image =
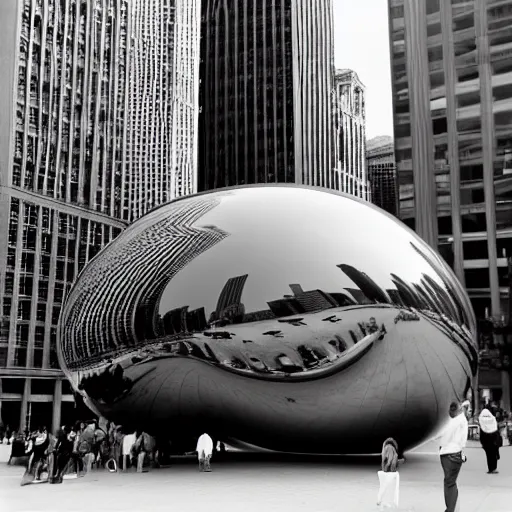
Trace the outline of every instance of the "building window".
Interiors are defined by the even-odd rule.
[[[489,288],[490,284],[489,277],[489,268],[477,268],[475,269],[466,269],[465,272],[466,287],[469,289],[475,289],[482,288],[484,289]]]
[[[451,216],[440,216],[437,218],[438,222],[438,231],[439,235],[451,235],[452,233],[452,220]]]
[[[45,328],[44,326],[39,325],[35,327],[35,346],[38,347],[43,347],[44,344]]]
[[[469,12],[464,16],[459,16],[453,19],[453,31],[456,32],[465,30],[474,27],[474,16],[473,12]]]
[[[42,280],[39,281],[38,292],[38,296],[39,300],[47,300],[48,296],[48,281]]]
[[[396,6],[391,8],[390,11],[390,15],[391,19],[395,19],[404,18],[404,7],[405,6],[401,5],[400,6]]]
[[[14,359],[13,366],[16,367],[26,367],[27,361],[27,349],[25,348],[15,348],[14,353]]]
[[[43,367],[43,358],[44,350],[40,348],[36,348],[34,349],[33,362],[33,367],[35,368],[39,368],[39,369]]]
[[[3,316],[8,317],[9,317],[11,312],[12,299],[13,298],[4,296],[3,303],[3,311],[2,309]]]
[[[60,305],[58,306],[54,306],[52,312],[52,324],[54,325],[58,325],[59,315],[60,317],[60,309],[61,309]]]
[[[462,229],[463,233],[480,232],[485,232],[487,227],[486,224],[486,217],[484,212],[480,213],[466,214],[461,215],[462,223]]]
[[[5,278],[5,284],[4,291],[5,295],[11,295],[13,294],[14,282],[14,274],[9,272],[7,272]]]
[[[426,5],[426,9],[427,15],[433,14],[434,13],[439,12],[440,8],[440,0],[427,0]]]
[[[36,320],[38,321],[45,322],[46,316],[46,303],[38,303],[37,306],[37,313]],[[44,334],[44,330],[43,328],[43,332]]]
[[[20,300],[18,303],[18,320],[23,320],[28,321],[30,320],[31,306],[31,301],[29,300]]]
[[[441,117],[443,118],[434,119],[433,122],[433,131],[434,135],[439,135],[445,133],[447,133],[447,121],[446,117]]]
[[[488,259],[488,247],[487,240],[480,240],[476,241],[463,241],[463,251],[465,260],[480,259]]]
[[[8,351],[7,347],[0,347],[0,367],[4,367],[3,368],[7,367],[7,359]]]
[[[478,164],[476,165],[465,165],[460,168],[461,181],[481,181],[483,178],[483,164]]]
[[[26,297],[30,297],[32,296],[33,288],[33,277],[28,275],[22,274],[20,275],[19,288],[19,292],[20,296]]]

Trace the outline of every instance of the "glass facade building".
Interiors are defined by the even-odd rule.
[[[367,141],[366,152],[366,166],[371,194],[371,202],[394,216],[398,216],[398,189],[396,167],[394,153],[394,145],[391,137],[381,136]]]
[[[0,91],[0,303],[0,421],[14,429],[42,423],[55,429],[73,416],[74,398],[59,368],[56,353],[57,326],[62,305],[75,279],[90,259],[124,230],[128,223],[159,203],[194,190],[196,93],[188,73],[198,67],[198,40],[182,47],[180,41],[197,35],[198,19],[190,1],[176,8],[173,2],[158,2],[160,10],[148,10],[149,3],[133,0],[10,0],[0,2]],[[143,52],[139,51],[140,33],[145,35]]]
[[[512,49],[512,2],[501,0],[389,0],[389,18],[393,90],[395,150],[398,176],[401,218],[431,245],[437,246],[468,290],[477,318],[482,322],[487,318],[506,319],[509,297],[507,274],[507,257],[512,256]],[[501,377],[481,375],[479,382],[481,389],[492,386],[495,390],[494,399],[501,400],[506,408],[510,409],[510,387],[507,373],[503,371]]]
[[[129,58],[130,78],[127,110],[129,111],[127,168],[129,189],[126,195],[130,208],[131,216],[130,220],[134,220],[153,208],[174,198],[196,192],[197,127],[199,79],[199,58],[200,0],[130,0],[130,35],[131,41]]]
[[[257,2],[202,0],[200,87],[198,189],[202,191],[236,185],[262,183],[296,183],[333,188],[333,175],[331,161],[332,134],[331,127],[331,99],[333,68],[332,4],[330,0],[285,0],[278,2],[263,0]]]

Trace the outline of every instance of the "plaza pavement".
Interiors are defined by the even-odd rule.
[[[199,473],[194,458],[176,458],[171,467],[152,470],[143,474],[132,472],[112,474],[102,471],[93,472],[82,479],[66,480],[62,485],[39,484],[19,487],[24,467],[6,465],[10,446],[0,445],[0,511],[19,512],[131,511],[236,512],[274,511],[284,512],[377,511],[376,498],[378,487],[377,472],[380,460],[369,457],[318,457],[233,453],[225,460],[213,463],[213,473]],[[461,512],[512,512],[512,447],[502,447],[498,475],[486,475],[485,453],[476,442],[467,447],[468,462],[463,466],[459,480],[461,496]],[[407,463],[401,468],[400,511],[429,512],[444,511],[442,472],[434,445],[428,444],[407,455]]]

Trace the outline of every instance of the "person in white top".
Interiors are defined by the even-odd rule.
[[[206,433],[202,434],[198,440],[196,449],[198,457],[200,471],[210,472],[211,470],[210,462],[213,451],[213,441],[210,436]]]
[[[497,474],[497,464],[500,457],[499,450],[501,438],[498,429],[498,424],[496,419],[493,415],[491,411],[484,407],[479,417],[480,437],[480,441],[485,451],[486,455],[489,474]]]
[[[446,508],[446,512],[455,512],[458,502],[458,496],[457,479],[463,462],[465,462],[465,456],[462,451],[465,448],[468,436],[468,423],[462,406],[456,402],[452,402],[449,411],[450,419],[446,427],[441,434],[436,439],[440,440],[440,455],[441,463],[444,473],[444,493]]]
[[[132,433],[124,436],[122,442],[122,446],[123,466],[122,470],[125,471],[127,470],[128,462],[131,458],[131,450],[137,439],[136,433]]]

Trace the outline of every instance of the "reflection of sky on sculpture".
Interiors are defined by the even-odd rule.
[[[272,187],[265,190],[265,200],[261,201],[261,190],[241,189],[232,195],[228,192],[222,195],[221,204],[202,217],[195,227],[216,226],[231,235],[196,258],[175,276],[162,295],[159,311],[161,315],[172,309],[188,305],[190,309],[205,307],[207,314],[214,310],[224,284],[231,277],[249,274],[242,297],[246,312],[268,309],[266,302],[292,294],[289,284],[300,284],[304,290],[319,289],[328,292],[343,292],[345,287],[358,287],[335,265],[348,264],[367,274],[383,289],[396,289],[389,275],[394,272],[407,281],[419,282],[424,272],[443,285],[427,262],[410,247],[410,241],[421,244],[402,224],[357,201],[314,190],[277,188]],[[201,282],[201,294],[193,289],[193,282]],[[202,258],[207,258],[208,265],[201,265]],[[180,290],[175,296],[172,290]],[[394,250],[388,250],[390,243]]]

